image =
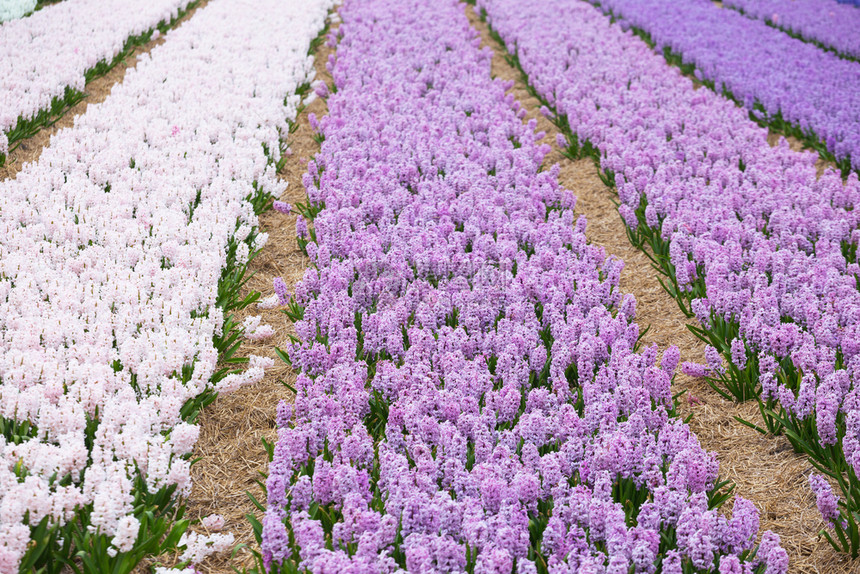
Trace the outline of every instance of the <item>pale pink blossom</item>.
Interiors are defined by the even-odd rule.
[[[279,305],[279,300],[277,295],[274,294],[260,300],[256,305],[258,309],[265,310],[273,309]]]
[[[230,549],[234,542],[234,536],[232,533],[203,535],[195,532],[188,532],[181,537],[179,544],[180,547],[185,547],[186,549],[180,557],[181,562],[189,561],[193,564],[198,564],[211,554],[224,552]]]
[[[249,316],[243,321],[244,337],[249,340],[258,341],[272,337],[274,334],[274,329],[271,325],[265,324],[261,324],[261,316]]]
[[[218,532],[223,529],[225,524],[225,520],[223,516],[219,514],[212,514],[205,517],[201,520],[202,525],[208,530],[212,532]]]
[[[137,538],[140,526],[140,522],[134,516],[128,515],[120,519],[116,530],[116,534],[110,543],[119,551],[126,552],[131,551]]]

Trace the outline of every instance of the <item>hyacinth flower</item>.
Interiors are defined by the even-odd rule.
[[[295,322],[296,338],[286,353],[297,372],[295,404],[278,406],[278,440],[271,450],[265,518],[260,525],[264,566],[271,572],[330,571],[605,572],[719,572],[735,566],[756,572],[786,572],[788,554],[768,532],[757,545],[759,522],[755,506],[737,497],[731,520],[717,510],[727,497],[728,485],[718,478],[718,463],[676,414],[670,383],[679,361],[678,349],[641,348],[634,298],[618,290],[623,263],[587,241],[584,219],[574,217],[575,196],[558,184],[559,167],[540,168],[548,150],[532,122],[524,124],[508,83],[490,79],[490,57],[456,1],[347,1],[342,7],[326,117],[318,119],[322,145],[305,176],[307,227],[298,230],[312,264],[295,288],[286,311]]]
[[[0,23],[20,18],[32,12],[37,7],[37,0],[9,0],[0,7]]]
[[[787,0],[727,0],[725,6],[735,9],[748,17],[760,20],[793,36],[812,43],[825,50],[831,50],[847,59],[860,59],[860,39],[855,32],[860,26],[860,12],[850,6],[842,6],[831,0],[805,0],[798,2]]]
[[[816,496],[816,505],[828,528],[820,532],[829,542],[833,547],[846,553],[859,545],[857,519],[855,514],[834,494],[830,485],[823,476],[812,474],[809,478],[810,488]]]

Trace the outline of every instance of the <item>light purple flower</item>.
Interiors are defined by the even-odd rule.
[[[830,485],[823,476],[815,474],[811,474],[809,480],[810,486],[813,492],[816,496],[816,502],[818,509],[826,523],[832,526],[840,520],[840,513],[838,503],[838,499],[834,494]]]

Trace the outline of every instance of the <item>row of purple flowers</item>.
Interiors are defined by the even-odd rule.
[[[268,510],[263,523],[263,555],[270,572],[650,572],[786,572],[788,559],[775,534],[766,532],[758,546],[759,514],[750,502],[737,498],[731,520],[716,510],[728,497],[726,484],[718,480],[718,464],[675,413],[670,381],[680,358],[677,347],[666,349],[658,366],[656,347],[639,350],[634,299],[617,288],[623,264],[586,240],[584,219],[574,217],[575,196],[557,183],[558,168],[540,168],[548,149],[503,82],[490,79],[491,54],[468,23],[461,3],[450,0],[347,0],[340,11],[337,57],[329,61],[334,80],[328,115],[317,124],[323,147],[304,177],[309,203],[300,207],[299,240],[313,262],[288,304],[298,335],[288,354],[298,371],[295,405],[279,405],[279,436],[267,480]]]
[[[490,22],[568,135],[569,154],[592,154],[604,171],[606,181],[615,184],[631,240],[647,251],[667,278],[665,284],[687,314],[701,321],[694,331],[709,344],[707,366],[686,365],[691,374],[708,377],[716,389],[729,399],[762,401],[760,430],[785,434],[797,449],[809,455],[813,464],[841,487],[844,497],[838,506],[826,480],[812,480],[825,520],[835,526],[834,545],[857,556],[860,540],[854,514],[860,505],[860,393],[854,384],[860,367],[860,296],[856,255],[860,185],[853,173],[844,184],[837,171],[827,170],[817,178],[814,154],[792,152],[784,141],[772,148],[767,141],[768,132],[747,119],[744,111],[710,90],[697,88],[630,32],[614,24],[588,4],[574,0],[525,1],[480,0]]]
[[[791,37],[759,20],[748,19],[734,10],[720,9],[708,0],[685,0],[669,3],[656,0],[590,0],[621,20],[624,26],[632,26],[648,35],[651,42],[672,60],[689,68],[701,80],[718,92],[729,94],[749,111],[752,117],[784,133],[797,136],[829,158],[836,159],[846,172],[860,168],[860,63],[842,59],[813,45]]]
[[[725,0],[724,5],[738,10],[751,18],[763,21],[790,34],[818,45],[824,49],[835,51],[844,57],[856,59],[860,57],[860,36],[857,32],[860,27],[860,12],[849,5],[839,4],[832,0]]]

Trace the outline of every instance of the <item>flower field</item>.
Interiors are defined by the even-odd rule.
[[[724,1],[580,0],[161,0],[150,2],[63,0],[24,7],[0,3],[0,128],[0,496],[0,574],[389,572],[726,574],[847,573],[860,569],[860,315],[860,178],[860,64],[853,26],[860,9],[831,0]]]
[[[99,74],[103,74],[124,57],[132,46],[149,40],[155,31],[162,31],[194,2],[187,0],[159,0],[146,3],[146,9],[132,9],[134,2],[77,0],[61,3],[49,10],[40,11],[29,17],[5,24],[0,42],[0,56],[7,65],[0,83],[0,166],[5,160],[6,154],[17,142],[30,136],[82,99],[84,84]],[[80,45],[83,37],[87,41]]]
[[[860,79],[860,70],[855,62],[842,59],[835,54],[791,37],[759,20],[748,19],[736,11],[720,9],[708,0],[686,0],[671,5],[657,0],[605,0],[599,4],[602,9],[620,19],[623,27],[632,26],[670,60],[677,62],[711,87],[737,101],[763,123],[783,133],[805,139],[827,157],[838,162],[845,173],[860,166],[860,139],[858,127],[860,120],[860,95],[855,87]]]
[[[758,2],[750,0],[727,0],[724,5],[738,10],[749,17],[766,22],[772,26],[804,40],[815,43],[821,48],[833,51],[849,59],[857,59],[860,55],[860,37],[852,33],[860,23],[860,14],[850,6],[836,5],[831,2],[819,1],[796,2],[781,0]]]

